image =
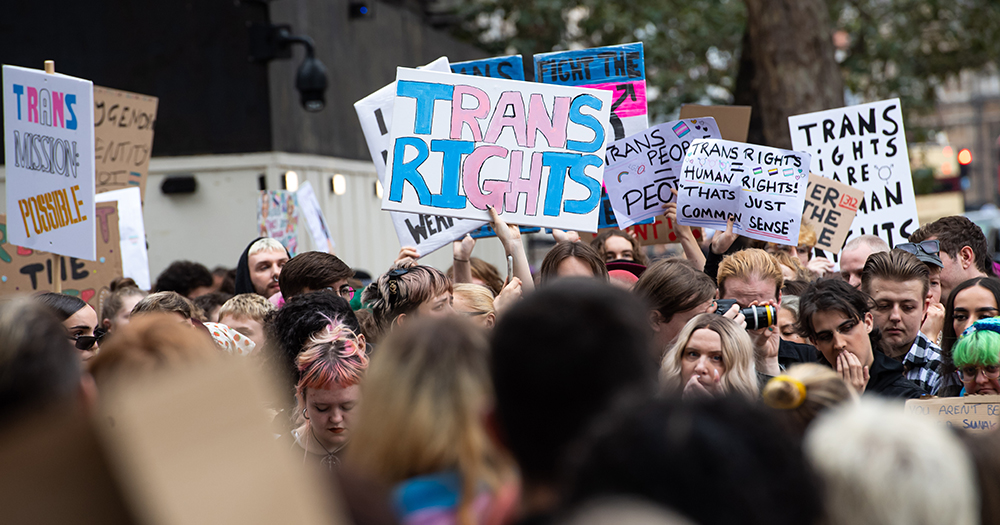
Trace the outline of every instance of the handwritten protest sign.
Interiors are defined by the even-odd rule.
[[[686,151],[695,138],[721,138],[718,128],[713,118],[692,119],[666,122],[612,143],[606,150],[605,186],[618,223],[623,228],[662,213],[662,204],[675,201],[671,190],[677,188],[677,182]]]
[[[624,230],[631,234],[638,240],[639,244],[644,246],[649,245],[675,243],[679,241],[676,231],[676,223],[670,219],[663,216],[658,216],[644,220],[625,228],[621,228],[617,221],[607,193],[605,192],[602,197],[602,210],[599,218],[598,229],[597,233],[589,232],[578,232],[582,240],[589,243],[605,230]],[[701,240],[703,233],[701,228],[692,228],[692,233],[697,240]]]
[[[257,202],[257,212],[258,232],[260,236],[273,238],[279,241],[287,250],[292,258],[296,255],[298,248],[298,240],[296,231],[299,218],[299,213],[295,193],[285,190],[269,190],[260,192],[260,196]]]
[[[158,102],[158,98],[102,87],[94,87],[95,162],[96,166],[96,189],[98,193],[134,186],[140,187],[140,194],[144,198]]]
[[[96,257],[95,191],[93,86],[90,81],[59,74],[48,74],[42,71],[4,65],[3,72],[4,130],[6,178],[6,208],[12,217],[8,225],[7,240],[10,244],[93,261]]]
[[[748,133],[751,115],[751,106],[710,106],[691,104],[681,106],[679,118],[684,120],[702,117],[710,117],[715,119],[722,139],[738,142],[746,142]]]
[[[523,61],[521,55],[511,55],[456,63],[451,64],[451,71],[454,73],[522,81],[525,80],[524,74]]]
[[[883,101],[788,117],[793,149],[806,152],[812,156],[811,171],[858,189],[864,193],[849,238],[867,234],[876,235],[886,240],[890,247],[905,241],[919,225],[899,98]]]
[[[729,215],[734,217],[733,232],[747,237],[785,245],[797,244],[802,212],[804,205],[810,156],[806,153],[716,139],[698,139],[692,143],[683,162],[678,202],[678,221],[685,225],[725,229]]]
[[[144,222],[140,192],[139,187],[132,187],[100,193],[96,197],[97,202],[113,202],[117,203],[122,275],[132,278],[140,288],[147,290],[151,288]]]
[[[486,224],[486,221],[476,220],[457,219],[430,214],[418,214],[390,211],[391,219],[401,246],[414,247],[422,257],[461,238],[467,233]],[[386,163],[392,143],[389,131],[391,124],[397,83],[393,82],[354,104],[376,171],[380,183],[385,187],[386,183],[385,179]],[[445,72],[450,71],[447,57],[442,57],[421,68],[426,70]]]
[[[399,68],[397,75],[397,97],[393,112],[392,142],[386,177],[388,184],[381,207],[386,210],[441,214],[460,218],[488,220],[488,206],[502,213],[510,224],[595,231],[601,191],[605,137],[603,123],[608,117],[611,93],[604,91]]]
[[[864,196],[862,191],[821,176],[810,174],[803,213],[803,222],[812,226],[817,236],[816,248],[836,254],[840,252],[845,242],[860,203]]]
[[[309,180],[301,184],[296,192],[296,198],[301,214],[305,218],[315,250],[327,253],[333,253],[335,245],[331,235],[324,215],[314,191]]]
[[[97,243],[96,260],[89,261],[74,257],[60,257],[60,275],[62,283],[62,293],[79,297],[95,308],[99,308],[100,294],[113,279],[122,276],[122,264],[119,237],[117,204],[113,202],[96,204],[95,220],[90,223],[94,226]],[[0,290],[0,295],[25,294],[54,290],[53,281],[53,256],[49,253],[11,245],[7,238],[7,220],[5,215],[0,214]]]
[[[976,396],[918,399],[911,399],[906,401],[905,408],[906,414],[913,414],[932,418],[950,427],[964,430],[973,433],[984,433],[996,430],[1000,421],[1000,396]]]
[[[608,90],[613,93],[609,119],[604,121],[609,141],[619,140],[648,128],[648,119],[643,44],[635,43],[580,50],[562,51],[534,55],[535,82]]]

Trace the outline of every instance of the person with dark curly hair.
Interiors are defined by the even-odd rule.
[[[153,292],[172,291],[191,299],[204,295],[211,292],[214,282],[212,274],[205,266],[199,263],[190,261],[175,261],[159,274],[153,287]]]

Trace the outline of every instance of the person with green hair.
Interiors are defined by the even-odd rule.
[[[1000,395],[1000,318],[988,318],[977,321],[963,332],[962,336],[953,348],[953,360],[964,387],[959,395]]]

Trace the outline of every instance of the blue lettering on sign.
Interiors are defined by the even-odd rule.
[[[431,205],[431,195],[424,179],[417,169],[428,157],[429,153],[426,143],[421,139],[414,137],[400,137],[396,141],[394,146],[391,185],[388,200],[401,203],[404,183],[408,181],[417,193],[419,204],[424,205]],[[407,145],[417,150],[417,156],[409,162],[404,162],[404,156]]]
[[[414,123],[414,134],[430,134],[433,117],[434,102],[438,100],[452,100],[454,90],[454,86],[450,85],[416,81],[402,80],[397,82],[397,96],[417,99]]]
[[[566,148],[568,149],[585,153],[595,153],[604,143],[605,133],[604,128],[598,119],[590,115],[584,114],[580,111],[582,107],[591,107],[598,111],[602,108],[603,104],[601,100],[594,96],[589,94],[582,94],[575,97],[571,104],[569,118],[573,122],[579,125],[590,128],[594,131],[595,135],[594,139],[590,142],[583,142],[572,140],[567,140]]]

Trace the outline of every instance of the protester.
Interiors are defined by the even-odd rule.
[[[80,351],[74,348],[65,335],[66,330],[52,308],[32,298],[15,298],[0,302],[0,428],[5,428],[12,420],[52,404],[82,403],[88,404],[94,401],[93,381],[89,376],[81,375]]]
[[[446,273],[447,276],[452,279],[455,284],[473,284],[485,287],[493,293],[498,295],[502,291],[504,284],[504,280],[495,266],[479,258],[470,256],[468,260],[471,274],[471,280],[467,282],[456,281],[454,275],[455,266],[450,267]],[[466,262],[459,259],[459,255],[456,254],[454,261],[459,264]],[[459,244],[462,241],[456,241],[455,244]]]
[[[826,366],[809,363],[803,363],[789,368],[784,374],[770,379],[762,391],[762,397],[765,404],[776,410],[776,417],[783,422],[790,432],[798,438],[804,437],[806,430],[819,415],[829,409],[843,404],[856,401],[858,397],[853,388],[844,381],[841,376]]]
[[[328,325],[311,336],[296,359],[299,378],[296,387],[297,406],[293,415],[298,424],[291,434],[306,463],[309,458],[332,470],[340,465],[344,447],[348,445],[354,431],[354,417],[361,402],[361,382],[369,363],[366,353],[364,341],[349,328],[335,319],[330,319]]]
[[[174,314],[174,318],[186,324],[193,324],[193,317],[195,313],[195,306],[189,299],[175,292],[159,292],[148,295],[139,301],[133,309],[131,313],[132,316],[156,312]]]
[[[560,278],[571,277],[584,277],[597,278],[604,281],[608,281],[608,272],[604,261],[599,253],[591,247],[581,242],[574,242],[564,241],[556,244],[546,255],[541,264],[539,272],[539,285],[546,285]]]
[[[185,297],[192,299],[211,292],[214,282],[211,272],[202,264],[189,261],[175,261],[159,274],[153,287],[153,291],[157,292],[170,291],[176,292]]]
[[[354,271],[345,263],[337,257],[328,253],[316,251],[309,251],[295,256],[287,261],[281,269],[278,277],[278,281],[282,296],[285,301],[300,294],[312,291],[327,290],[337,294],[349,302],[353,298],[355,291],[348,282],[354,275]]]
[[[955,434],[963,442],[973,461],[977,474],[981,515],[980,523],[987,524],[1000,523],[1000,441],[1000,433],[994,432],[978,434],[969,432],[959,432]]]
[[[948,428],[931,419],[904,413],[897,404],[864,399],[859,403],[846,405],[817,420],[806,435],[805,452],[822,481],[826,513],[825,523],[831,525],[899,525],[932,524],[973,525],[979,523],[979,505],[973,467],[969,455]]]
[[[792,280],[809,281],[813,280],[813,276],[811,272],[802,265],[798,258],[794,257],[783,251],[776,251],[771,254],[779,264],[784,280]]]
[[[618,261],[631,261],[648,267],[649,261],[637,239],[629,233],[619,229],[609,229],[599,233],[589,244],[604,258],[605,262]]]
[[[242,294],[229,299],[218,311],[219,323],[228,326],[253,341],[258,348],[262,348],[267,342],[267,335],[264,329],[265,324],[268,318],[276,309],[269,301],[256,294]]]
[[[235,295],[235,269],[227,268],[223,266],[217,266],[212,270],[213,282],[213,291],[231,295],[229,296]]]
[[[488,364],[489,349],[484,335],[465,320],[453,317],[408,324],[393,332],[382,344],[365,381],[356,438],[348,459],[352,465],[384,482],[394,485],[393,502],[402,524],[459,524],[504,523],[512,508],[513,498],[504,496],[503,485],[512,481],[512,470],[509,461],[488,435],[482,415],[493,403]]]
[[[1000,395],[1000,345],[1000,318],[988,318],[977,321],[964,331],[962,336],[952,349],[952,360],[964,386],[959,395]]]
[[[655,345],[653,358],[659,364],[665,352],[675,341],[682,328],[693,318],[699,314],[713,311],[716,286],[708,276],[690,266],[686,261],[673,259],[657,261],[647,268],[632,290],[646,300],[651,307],[647,317],[654,334]]]
[[[223,304],[234,296],[220,292],[213,292],[199,296],[193,300],[194,305],[204,313],[205,318],[205,322],[211,322],[215,323],[219,322],[219,311]]]
[[[226,325],[213,322],[204,322],[203,325],[217,346],[228,355],[247,356],[254,352],[257,346],[254,341],[240,332]]]
[[[111,282],[109,289],[110,294],[103,302],[101,307],[100,326],[105,332],[109,334],[125,326],[129,321],[132,310],[137,303],[148,294],[137,286],[134,280],[127,278],[118,278]]]
[[[470,257],[477,241],[467,233],[463,238],[453,243],[453,265],[446,274],[455,283],[469,283],[482,284],[490,287],[497,296],[503,294],[504,282],[496,268],[486,262]],[[490,207],[491,227],[504,249],[505,255],[511,263],[510,273],[507,280],[511,282],[517,280],[525,292],[531,292],[534,287],[531,271],[523,244],[519,226],[508,225],[496,211]]]
[[[283,266],[290,258],[288,252],[280,242],[272,238],[261,237],[251,242],[241,256],[237,264],[235,282],[235,294],[256,293],[268,298],[280,292],[279,277]]]
[[[820,278],[833,271],[834,263],[824,257],[814,257],[813,249],[817,242],[817,237],[813,228],[804,220],[800,225],[798,245],[784,245],[773,243],[767,243],[766,250],[777,258],[781,263],[782,259],[778,254],[783,253],[795,259],[800,263],[798,267],[789,265],[795,274],[803,269],[809,277],[803,280],[811,281],[814,276]]]
[[[454,308],[457,313],[467,317],[475,324],[484,328],[492,328],[496,321],[496,313],[493,294],[490,289],[483,285],[463,283],[453,285],[454,299]]]
[[[946,216],[916,230],[910,235],[909,242],[920,243],[927,240],[937,240],[939,244],[939,256],[943,265],[941,275],[942,297],[948,297],[952,289],[964,281],[977,277],[990,277],[994,276],[987,240],[980,227],[964,216]]]
[[[797,331],[799,310],[799,297],[795,295],[789,295],[783,293],[777,319],[777,325],[778,331],[782,340],[800,344],[809,344]],[[786,282],[786,286],[783,290],[788,288]]]
[[[381,338],[394,328],[404,323],[411,317],[440,317],[454,314],[453,301],[453,287],[450,279],[437,269],[429,266],[414,265],[407,267],[403,263],[399,263],[368,286],[362,296],[362,300],[372,311]]]
[[[540,289],[517,304],[500,319],[493,333],[490,371],[496,395],[495,413],[486,416],[494,421],[497,435],[519,464],[523,484],[521,502],[525,522],[543,520],[553,512],[558,503],[557,486],[557,465],[562,461],[572,442],[594,418],[610,407],[614,400],[633,391],[652,393],[655,387],[655,365],[650,356],[652,342],[645,309],[634,296],[593,279],[566,279]]]
[[[664,356],[660,371],[660,385],[664,393],[685,398],[720,396],[733,394],[740,395],[752,400],[758,397],[758,380],[754,364],[754,352],[753,345],[745,329],[731,320],[713,313],[705,313],[694,317],[681,331],[674,345]]]
[[[701,525],[745,524],[750,525],[799,525],[820,523],[823,509],[819,484],[810,471],[799,444],[787,434],[764,408],[739,396],[680,403],[667,399],[646,399],[628,407],[599,415],[579,446],[580,450],[564,474],[570,506],[596,497],[620,495],[639,497],[675,510]]]
[[[809,285],[811,281],[785,280],[783,284],[781,292],[783,296],[800,296]]]
[[[99,334],[94,331],[98,328],[97,314],[94,309],[80,298],[58,293],[46,292],[34,296],[35,300],[49,308],[61,322],[64,329],[62,333],[66,334],[78,350],[82,361],[86,361],[92,358],[100,352]]]
[[[920,331],[925,334],[929,339],[936,342],[940,341],[944,320],[944,306],[942,302],[940,277],[943,265],[939,255],[939,242],[934,240],[917,243],[903,243],[896,246],[896,248],[913,254],[927,267],[928,271],[929,286],[927,296],[929,303]]]
[[[836,370],[838,374],[860,394],[877,394],[888,397],[917,398],[927,392],[903,376],[904,370],[902,365],[886,356],[882,348],[880,330],[875,327],[868,297],[845,281],[837,279],[821,279],[810,286],[800,298],[799,332],[812,342],[820,353],[820,362]]]
[[[674,229],[678,243],[680,244],[684,253],[684,257],[697,271],[706,271],[706,257],[694,234],[694,232],[690,226],[679,224],[677,216],[677,189],[671,188],[674,198],[672,202],[660,204],[664,211],[663,216]]]
[[[978,277],[966,281],[953,288],[945,304],[945,316],[942,340],[942,364],[941,369],[942,381],[937,394],[942,397],[951,397],[958,396],[963,386],[952,359],[953,347],[964,330],[980,319],[991,318],[1000,315],[1000,281],[994,278]]]
[[[778,264],[775,258],[762,249],[746,249],[727,256],[723,260],[718,269],[717,281],[719,286],[717,294],[720,299],[735,300],[741,309],[756,305],[769,305],[780,313],[781,293],[783,278]],[[766,327],[748,331],[755,346],[755,363],[757,371],[768,376],[774,376],[780,374],[781,369],[802,362],[816,362],[816,349],[809,345],[805,345],[783,340],[773,324]]]
[[[855,288],[860,289],[862,272],[867,259],[872,253],[889,252],[889,246],[885,241],[873,235],[860,235],[846,243],[840,254],[840,272],[841,278]]]
[[[929,283],[927,267],[912,254],[902,250],[895,249],[889,252],[882,252],[870,255],[862,272],[862,291],[870,296],[873,303],[873,320],[882,335],[882,347],[887,356],[902,363],[906,377],[931,394],[936,394],[940,385],[941,349],[919,330],[929,306],[928,292]]]

